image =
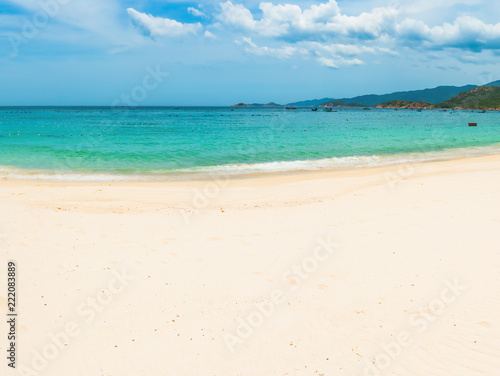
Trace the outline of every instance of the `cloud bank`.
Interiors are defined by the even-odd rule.
[[[152,38],[165,37],[181,37],[191,35],[202,35],[210,39],[219,39],[214,30],[225,35],[232,35],[237,44],[248,54],[286,59],[298,56],[307,59],[313,59],[321,65],[332,68],[364,64],[364,59],[367,55],[386,54],[396,55],[396,51],[406,48],[423,51],[448,51],[452,55],[458,51],[477,53],[486,50],[500,50],[500,24],[488,24],[476,18],[468,16],[459,16],[454,21],[432,26],[420,20],[405,16],[404,11],[393,6],[380,7],[355,15],[348,15],[342,12],[337,2],[333,0],[305,7],[294,4],[277,4],[269,2],[261,2],[258,9],[253,11],[242,4],[229,0],[218,4],[211,15],[193,7],[187,8],[187,12],[201,19],[203,23],[184,23],[174,20],[141,13],[131,8],[127,10],[134,24],[140,28],[144,34]]]

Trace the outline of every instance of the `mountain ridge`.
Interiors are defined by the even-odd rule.
[[[491,82],[485,85],[444,86],[439,86],[434,88],[430,88],[418,90],[402,91],[380,95],[374,94],[363,95],[350,98],[327,98],[301,101],[288,104],[289,106],[304,107],[314,107],[322,105],[326,105],[331,102],[338,101],[342,101],[348,103],[358,103],[365,106],[376,106],[380,104],[396,100],[412,101],[415,102],[424,101],[433,104],[438,104],[446,101],[459,94],[476,88],[482,86],[500,86],[500,80]]]

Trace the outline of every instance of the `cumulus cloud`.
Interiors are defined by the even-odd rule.
[[[217,19],[218,19],[224,24],[234,28],[249,31],[254,30],[256,23],[250,10],[241,4],[234,5],[229,1],[224,3],[220,3],[221,13],[217,15]]]
[[[440,50],[455,49],[479,52],[486,50],[500,50],[500,24],[487,24],[476,18],[460,16],[452,23],[445,23],[432,27],[421,20],[407,18],[402,21],[398,20],[401,11],[391,7],[376,8],[355,16],[343,14],[336,1],[332,0],[305,8],[295,4],[263,2],[258,5],[262,15],[257,16],[242,4],[235,4],[229,0],[219,4],[221,10],[215,16],[219,23],[249,36],[269,39],[283,44],[277,47],[259,47],[246,43],[246,52],[264,55],[274,55],[281,58],[295,54],[299,50],[304,49],[322,65],[334,68],[342,66],[362,64],[361,55],[379,53],[397,55],[394,50],[405,47],[423,50]],[[473,3],[478,0],[439,0],[439,3]],[[307,40],[313,44],[306,45]]]
[[[375,41],[382,44],[394,34],[398,26],[396,20],[398,12],[391,8],[377,8],[356,16],[349,16],[342,14],[336,0],[331,0],[325,3],[314,5],[304,9],[297,5],[291,4],[280,4],[276,5],[268,2],[261,3],[259,7],[263,14],[258,20],[251,11],[242,4],[234,4],[230,1],[220,2],[220,12],[216,17],[220,23],[243,33],[273,41],[277,46],[271,47],[258,45],[247,35],[236,43],[243,45],[246,52],[261,56],[272,56],[282,59],[298,56],[316,60],[320,65],[332,68],[364,64],[361,56],[368,54],[386,53],[394,54],[386,45],[368,46],[364,44]]]
[[[203,27],[200,23],[182,23],[171,19],[159,17],[154,17],[154,16],[139,12],[132,8],[128,8],[127,11],[133,23],[137,26],[147,35],[154,38],[157,37],[180,37],[190,35],[195,35],[202,31]]]
[[[479,52],[486,49],[500,49],[500,24],[487,24],[476,18],[466,16],[457,18],[454,23],[445,23],[440,26],[429,27],[423,22],[410,19],[406,19],[398,26],[398,35],[403,41],[406,40],[416,43],[421,43],[426,47],[435,49],[452,48],[462,49]]]
[[[248,32],[254,32],[261,36],[272,37],[280,37],[290,39],[321,38],[337,36],[355,37],[362,39],[375,39],[383,34],[392,32],[396,26],[397,10],[392,8],[377,8],[369,13],[363,13],[358,16],[348,16],[342,14],[335,0],[330,0],[329,2],[311,6],[303,11],[299,5],[289,4],[283,4],[261,3],[259,7],[262,12],[261,20],[256,20],[250,10],[240,4],[233,4],[230,0],[220,4],[221,13],[216,16],[221,22],[236,29]]]

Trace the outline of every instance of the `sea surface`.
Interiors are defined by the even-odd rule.
[[[464,111],[369,109],[338,109],[334,112],[312,111],[308,109],[288,110],[280,108],[228,108],[176,107],[133,108],[85,107],[1,107],[0,112],[0,177],[77,181],[124,180],[170,180],[196,178],[207,174],[228,173],[238,175],[257,173],[346,168],[352,168],[500,153],[500,113]],[[469,122],[479,123],[477,127],[468,127]]]

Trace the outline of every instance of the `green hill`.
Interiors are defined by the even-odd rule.
[[[439,107],[444,108],[471,109],[479,109],[500,110],[500,87],[496,86],[482,86],[459,94],[450,99],[439,104]]]

